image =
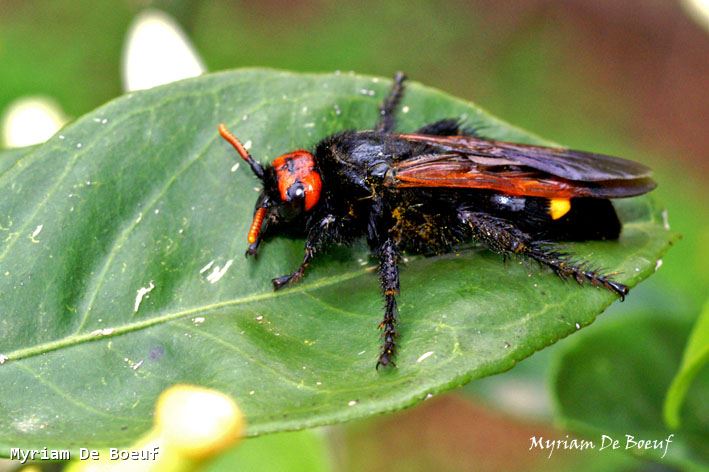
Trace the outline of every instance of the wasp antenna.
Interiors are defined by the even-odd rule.
[[[255,211],[252,222],[247,235],[248,247],[246,254],[247,256],[251,255],[256,256],[258,247],[261,239],[260,235],[267,208],[264,205]]]
[[[239,154],[249,165],[254,174],[262,181],[264,178],[264,171],[262,166],[256,161],[252,157],[237,138],[228,130],[224,124],[220,124],[218,128],[220,135],[228,142],[232,145]]]
[[[257,242],[259,238],[262,224],[266,213],[266,207],[261,207],[256,210],[254,215],[252,223],[248,233],[248,243],[253,244]]]

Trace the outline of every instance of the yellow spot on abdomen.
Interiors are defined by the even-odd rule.
[[[549,213],[552,219],[556,220],[564,216],[571,208],[570,199],[566,198],[554,198],[550,200]]]

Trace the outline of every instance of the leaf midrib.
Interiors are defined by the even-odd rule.
[[[131,332],[146,329],[156,325],[218,309],[279,298],[319,289],[338,284],[358,277],[367,274],[368,270],[364,268],[338,275],[321,278],[313,283],[300,285],[286,290],[262,292],[238,298],[230,299],[177,311],[164,313],[145,320],[112,327],[108,326],[91,332],[77,333],[55,340],[39,344],[31,347],[20,349],[4,354],[5,360],[8,362],[36,356],[59,349],[119,336]]]
[[[169,312],[141,321],[113,327],[108,326],[91,332],[80,333],[76,332],[66,337],[3,354],[4,360],[8,362],[36,356],[63,348],[70,347],[122,335],[130,332],[146,329],[156,325],[226,307],[246,304],[254,302],[274,299],[285,296],[305,293],[340,283],[369,273],[367,267],[333,276],[323,278],[309,284],[303,284],[296,287],[280,291],[268,291],[191,308],[173,312]],[[628,225],[635,224],[639,226],[648,222],[629,222]]]

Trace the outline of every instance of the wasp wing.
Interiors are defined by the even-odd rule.
[[[589,182],[621,180],[632,180],[651,177],[651,168],[635,162],[616,157],[562,148],[538,146],[488,140],[466,135],[452,136],[438,136],[415,134],[400,134],[399,138],[432,146],[443,151],[450,151],[466,155],[497,159],[501,158],[569,180]]]
[[[567,150],[484,140],[468,136],[435,136],[412,134],[401,134],[398,138],[431,146],[432,152],[394,163],[389,185],[400,187],[441,187],[491,189],[514,195],[553,198],[585,197],[606,198],[628,197],[642,194],[654,189],[655,183],[649,178],[650,169],[639,164],[614,157]]]

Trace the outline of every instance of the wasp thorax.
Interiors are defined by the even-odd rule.
[[[321,177],[315,167],[315,161],[313,156],[310,152],[303,150],[299,150],[277,157],[273,162],[273,167],[276,173],[277,180],[280,197],[283,202],[290,202],[299,199],[303,199],[304,203],[304,209],[307,211],[311,209],[318,203],[320,196],[322,184]]]

